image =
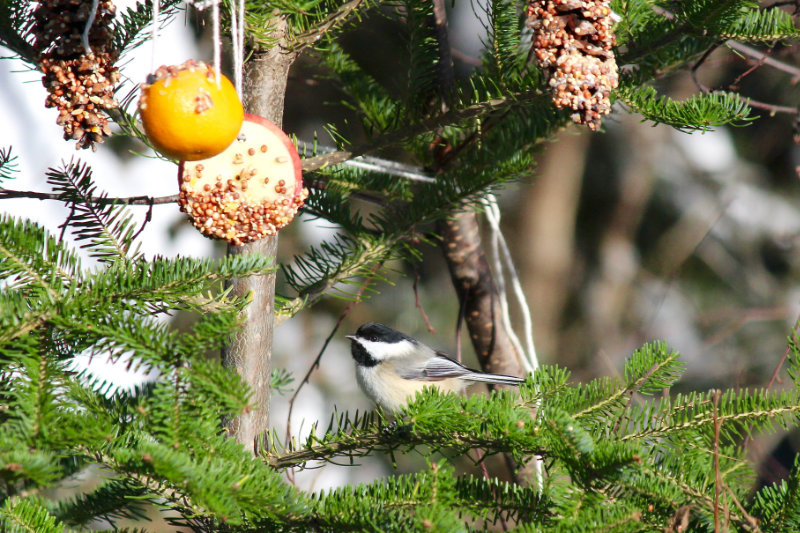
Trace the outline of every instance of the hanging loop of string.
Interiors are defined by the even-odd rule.
[[[159,27],[159,20],[160,0],[153,0],[152,5],[151,41],[152,43],[150,73],[154,73],[156,69],[156,59],[158,47],[158,40],[160,28]]]
[[[219,0],[214,0],[212,4],[212,22],[213,58],[213,63],[215,78],[218,87],[220,86],[221,54],[220,21],[219,4]]]
[[[502,322],[505,329],[522,365],[526,372],[533,372],[539,368],[538,360],[533,339],[532,320],[530,310],[526,299],[506,241],[500,227],[501,214],[496,196],[488,193],[482,200],[491,235],[490,248],[494,272],[502,313]],[[510,278],[513,292],[521,313],[524,326],[525,350],[511,326],[506,285],[506,270]],[[544,477],[544,470],[543,459],[539,456],[534,456],[533,467],[537,490],[541,493],[543,489]],[[540,410],[542,402],[535,402],[535,407]]]
[[[520,361],[526,372],[532,372],[538,369],[539,365],[534,343],[531,313],[506,241],[500,229],[500,222],[501,214],[495,195],[489,194],[482,201],[485,211],[486,217],[491,229],[491,246],[494,272],[500,297],[500,302],[503,313],[503,324],[515,349],[518,353]],[[523,321],[525,342],[524,348],[510,324],[505,272],[508,272],[511,282],[512,290],[521,313]]]
[[[242,97],[244,45],[244,18],[245,4],[244,0],[234,0],[230,2],[231,16],[231,32],[232,36],[233,68],[234,84],[238,95],[241,99]]]
[[[238,96],[242,98],[244,43],[244,22],[245,0],[233,0],[230,5],[231,13],[231,35],[233,62],[233,73],[235,86]],[[198,10],[202,11],[210,7],[212,8],[212,23],[213,67],[218,87],[220,83],[221,61],[221,29],[219,4],[220,0],[186,0]],[[153,0],[152,9],[151,40],[152,40],[151,73],[155,72],[158,46],[160,6],[158,0]],[[99,0],[93,0],[95,7],[84,31],[83,44],[89,54],[88,35]]]
[[[99,0],[93,0],[91,5],[90,12],[85,25],[84,29],[81,36],[84,49],[87,56],[92,54],[92,52],[89,40],[89,34],[92,26],[96,17],[97,12],[99,7]]]

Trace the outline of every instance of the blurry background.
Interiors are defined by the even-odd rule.
[[[677,390],[767,386],[800,313],[800,184],[798,178],[800,151],[793,140],[800,71],[796,49],[777,46],[768,57],[782,63],[783,71],[720,47],[697,69],[698,82],[713,89],[739,88],[744,97],[788,108],[776,113],[755,109],[761,117],[748,126],[690,135],[662,126],[653,127],[618,107],[605,122],[605,133],[591,134],[573,126],[542,143],[538,165],[528,177],[500,193],[503,227],[533,315],[535,344],[542,363],[567,366],[578,381],[620,373],[625,356],[645,342],[661,339],[680,352],[689,369]],[[306,435],[315,420],[323,431],[334,410],[371,410],[371,405],[356,387],[346,334],[370,320],[384,322],[445,351],[454,352],[458,302],[438,247],[423,246],[421,263],[388,265],[393,285],[385,284],[349,314],[296,403],[292,423],[294,435]],[[45,108],[40,76],[14,59],[0,60],[0,147],[12,146],[22,173],[4,186],[10,189],[45,191],[44,170],[74,156],[91,163],[98,186],[112,196],[176,194],[176,166],[151,156],[138,141],[117,137],[95,153],[74,151],[72,143],[63,142],[54,111]],[[303,140],[332,144],[322,128],[326,122],[349,123],[340,128],[357,143],[361,134],[313,55],[305,55],[293,67],[283,128]],[[273,365],[288,369],[299,383],[348,303],[329,298],[277,327]],[[162,31],[157,52],[147,43],[122,60],[124,96],[155,66],[211,57],[208,33],[193,12],[179,15]],[[401,96],[405,59],[395,23],[388,12],[374,12],[342,44],[383,83]],[[220,256],[225,246],[205,239],[190,226],[174,204],[153,207],[153,218],[139,238],[147,255]],[[460,1],[449,14],[457,73],[464,75],[480,63],[482,26],[480,6]],[[395,471],[387,458],[370,458],[356,468],[331,466],[297,473],[295,483],[312,490],[369,480]],[[772,434],[750,443],[752,454],[764,482],[783,476],[782,454],[796,452],[795,435]],[[304,216],[280,234],[280,257],[284,261],[337,231],[329,224]],[[32,200],[2,200],[0,210],[44,222],[55,234],[68,213],[60,203]],[[660,80],[659,91],[679,100],[699,91],[690,74],[684,73]],[[157,376],[134,375],[96,359],[90,369],[124,386]],[[270,412],[277,435],[284,435],[290,394],[276,397]],[[419,275],[419,300],[437,333],[429,332],[414,299],[413,282]],[[423,456],[397,457],[399,471],[416,468]],[[465,336],[463,359],[473,365],[474,356]],[[412,164],[390,149],[381,156]],[[147,206],[131,207],[143,222]],[[116,2],[121,10],[133,0]]]

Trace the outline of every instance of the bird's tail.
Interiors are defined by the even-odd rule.
[[[473,372],[467,375],[461,377],[470,381],[496,384],[511,385],[518,385],[526,380],[525,379],[513,376]]]

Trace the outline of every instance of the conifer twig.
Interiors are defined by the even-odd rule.
[[[306,47],[310,46],[321,39],[329,31],[341,25],[354,13],[368,1],[364,0],[351,0],[340,6],[337,10],[316,26],[305,33],[297,36],[289,43],[289,47],[295,51],[299,51]]]
[[[717,417],[721,395],[719,391],[714,391],[712,396],[713,400],[713,409],[712,413],[713,419],[713,450],[714,478],[715,482],[713,507],[714,525],[714,533],[720,533],[720,498],[723,482],[720,470],[719,458],[720,454],[719,452],[720,432],[722,423]]]
[[[414,279],[412,287],[414,293],[415,301],[415,305],[420,312],[423,319],[429,332],[436,334],[436,331],[431,322],[421,303],[419,295],[418,286],[420,279],[420,275],[418,270],[415,264],[414,269]]]

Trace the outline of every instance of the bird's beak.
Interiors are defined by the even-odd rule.
[[[354,335],[344,335],[344,337],[352,340],[356,340],[357,337]]]

